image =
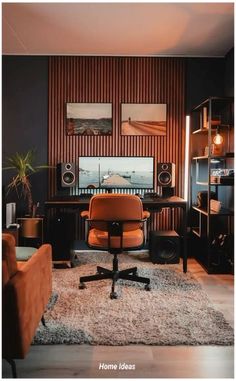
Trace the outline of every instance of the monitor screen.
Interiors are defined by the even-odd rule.
[[[79,157],[79,188],[101,188],[110,189],[114,188],[141,189],[154,189],[154,162],[153,157]]]

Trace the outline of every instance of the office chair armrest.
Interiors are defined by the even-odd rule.
[[[89,216],[89,211],[82,211],[80,215],[81,215],[82,218],[88,218]]]
[[[143,218],[144,219],[148,219],[150,216],[150,212],[146,211],[143,211],[142,219]]]

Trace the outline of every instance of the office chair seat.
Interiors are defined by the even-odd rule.
[[[97,229],[93,228],[95,229],[91,229],[89,234],[88,241],[89,246],[104,250],[109,247],[108,242],[108,232]],[[135,229],[137,230],[123,232],[123,240],[125,244],[125,248],[126,250],[130,249],[139,248],[143,243],[143,233],[141,229]],[[120,246],[120,237],[118,236],[114,236],[116,237],[111,237],[110,248],[119,248]]]
[[[140,198],[134,195],[122,194],[99,194],[92,197],[90,201],[89,211],[82,211],[81,216],[86,218],[88,231],[87,242],[89,247],[100,250],[106,250],[113,255],[113,265],[112,270],[97,266],[97,274],[80,277],[80,283],[79,288],[84,290],[86,282],[97,281],[103,279],[112,279],[112,289],[110,295],[110,299],[117,299],[117,294],[115,291],[115,285],[118,279],[122,279],[127,280],[144,283],[146,290],[150,290],[150,279],[143,277],[137,275],[138,268],[135,267],[123,270],[119,270],[118,265],[118,255],[125,250],[136,250],[143,247],[144,239],[144,225],[147,219],[150,215],[149,212],[144,212]]]

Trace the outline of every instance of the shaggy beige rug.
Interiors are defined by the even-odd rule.
[[[98,265],[111,268],[112,256],[106,253],[90,253],[79,254],[79,262],[77,267],[70,269],[54,269],[53,274],[53,290],[57,295],[57,299],[51,306],[45,314],[47,327],[39,326],[33,344],[57,344],[64,343],[68,344],[117,345],[139,344],[164,345],[233,345],[233,329],[226,321],[222,313],[215,310],[201,286],[190,273],[184,274],[181,265],[154,265],[147,260],[144,255],[127,255],[123,254],[119,256],[120,268],[138,266],[138,275],[150,277],[152,290],[148,291],[144,290],[144,285],[127,281],[119,280],[115,289],[119,295],[119,299],[110,300],[111,280],[106,280],[87,283],[87,288],[79,291],[79,276],[94,274]]]

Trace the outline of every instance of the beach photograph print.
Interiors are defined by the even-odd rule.
[[[121,104],[121,118],[122,122],[121,127],[121,135],[147,135],[162,136],[166,136],[166,104]]]
[[[103,135],[112,135],[112,103],[66,103],[66,129],[67,135]]]

